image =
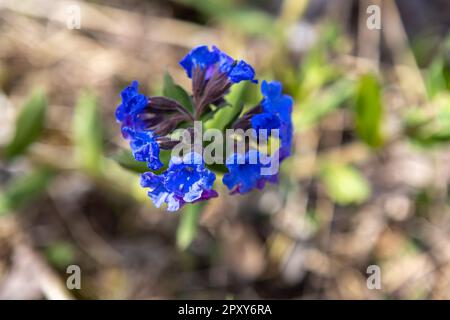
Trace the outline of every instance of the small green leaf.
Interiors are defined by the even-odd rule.
[[[226,97],[228,105],[223,107],[216,112],[212,118],[205,123],[205,128],[208,129],[213,128],[223,130],[228,127],[238,118],[242,111],[242,101],[245,94],[248,83],[242,82],[231,87],[230,92]]]
[[[227,173],[229,172],[225,164],[214,163],[212,164],[207,164],[206,166],[211,170],[217,173]]]
[[[341,205],[355,204],[359,204],[367,200],[370,195],[371,191],[370,185],[366,179],[358,170],[353,167],[345,165],[335,165],[326,166],[320,176],[329,196],[337,203]]]
[[[427,92],[430,98],[433,98],[438,92],[447,90],[447,82],[445,78],[445,66],[444,59],[441,58],[434,60],[426,72],[426,78],[425,76]]]
[[[328,53],[330,50],[327,41],[322,37],[317,44],[307,53],[300,67],[296,81],[287,85],[292,91],[296,100],[302,102],[313,94],[322,89],[327,84],[342,77],[335,65],[328,63]]]
[[[176,84],[170,74],[167,71],[164,76],[164,80],[163,95],[167,97],[175,100],[181,104],[184,107],[192,114],[194,109],[193,106],[192,101],[189,95],[181,86]]]
[[[295,124],[296,130],[303,131],[315,126],[322,118],[331,113],[343,105],[348,99],[354,95],[355,90],[355,86],[352,81],[344,80],[339,80],[322,91],[319,92],[305,101],[300,101],[299,110],[294,112],[293,119]]]
[[[169,150],[160,150],[160,160],[165,166],[158,170],[153,170],[149,169],[146,163],[137,161],[132,155],[131,151],[126,150],[122,150],[110,157],[117,162],[120,166],[128,170],[141,174],[145,172],[151,171],[155,173],[160,173],[166,168],[168,163],[170,159],[171,151]]]
[[[356,95],[355,110],[355,121],[356,131],[359,137],[368,145],[375,148],[380,146],[383,142],[381,129],[383,114],[381,87],[378,81],[374,75],[368,74],[361,77]]]
[[[149,171],[149,169],[146,163],[144,162],[140,162],[135,160],[131,152],[132,151],[122,150],[116,154],[112,156],[112,159],[116,161],[118,164],[124,168],[137,173],[143,173]]]
[[[431,115],[422,108],[412,108],[407,111],[403,117],[405,133],[411,140],[413,142],[419,146],[424,147],[432,147],[442,145],[450,142],[450,95],[441,94],[434,97],[433,101],[436,107],[436,113]]]
[[[53,176],[53,172],[47,168],[40,168],[22,177],[20,177],[14,180],[7,186],[6,190],[0,193],[0,216],[8,213],[11,211],[19,208],[27,203],[43,192]]]
[[[78,101],[75,108],[73,133],[75,152],[79,165],[91,174],[96,175],[100,172],[102,164],[102,155],[103,151],[102,144],[102,134],[101,121],[98,109],[97,98],[92,94],[84,91],[79,97]]]
[[[197,203],[195,204],[187,204],[183,210],[180,216],[180,220],[179,225],[177,231],[177,247],[182,250],[186,249],[196,237],[198,229],[198,220],[204,206],[204,203]]]
[[[239,8],[239,9],[230,11],[229,13],[220,15],[216,15],[219,21],[231,27],[237,27],[241,31],[248,34],[253,35],[262,35],[267,37],[274,35],[279,34],[279,30],[278,30],[273,18],[268,14],[261,10],[248,9],[244,8]],[[267,30],[271,30],[270,34],[265,31]]]
[[[175,0],[176,3],[179,3],[189,7],[191,7],[208,16],[213,15],[217,15],[218,13],[229,12],[232,8],[232,1],[214,0],[207,1],[189,0]]]
[[[38,139],[42,132],[44,127],[47,104],[46,94],[42,90],[38,90],[33,93],[29,99],[24,105],[16,121],[16,129],[15,134],[9,144],[5,147],[4,154],[8,160],[25,152],[28,147],[36,140]]]
[[[262,10],[256,9],[252,7],[239,4],[235,1],[225,0],[210,0],[206,1],[190,0],[175,0],[175,2],[188,6],[196,10],[206,17],[215,19],[221,24],[231,27],[238,28],[240,32],[256,35],[272,36],[276,28],[276,24],[273,18],[267,13]],[[267,30],[272,30],[268,34]]]
[[[75,259],[75,255],[76,255],[74,246],[70,243],[65,241],[58,241],[51,244],[45,248],[45,253],[47,258],[51,264],[59,268],[65,268],[69,265],[72,264]]]

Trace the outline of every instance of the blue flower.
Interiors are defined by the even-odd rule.
[[[141,186],[152,189],[148,193],[155,206],[160,207],[163,203],[167,203],[167,211],[175,211],[182,207],[185,203],[191,203],[206,200],[213,197],[217,197],[217,192],[212,189],[215,178],[215,174],[206,168],[201,155],[191,152],[186,155],[181,159],[177,157],[173,157],[170,162],[167,170],[160,175],[149,172],[144,173],[141,177]]]
[[[189,78],[192,78],[192,71],[196,65],[202,69],[207,69],[215,65],[219,60],[219,56],[215,50],[210,52],[208,46],[199,46],[194,48],[179,62],[181,66],[185,69]]]
[[[280,130],[279,137],[281,144],[279,153],[280,161],[290,155],[292,146],[293,128],[291,116],[292,111],[293,101],[290,96],[282,94],[282,86],[280,82],[276,81],[269,82],[263,81],[261,85],[261,91],[264,98],[261,103],[263,111],[263,113],[255,115],[251,120],[252,126],[255,130],[262,129],[274,129],[278,128]]]
[[[203,191],[211,189],[216,178],[214,173],[204,167],[202,156],[196,153],[192,152],[184,156],[183,159],[173,157],[170,162],[166,175],[166,185],[168,189],[172,191],[178,196],[183,197],[183,200],[187,202],[192,202],[201,198]]]
[[[225,174],[222,181],[233,193],[245,193],[255,188],[261,189],[265,187],[266,182],[275,183],[278,181],[278,174],[266,175],[262,175],[262,169],[268,167],[270,158],[256,150],[250,150],[244,155],[236,153],[230,156],[226,161],[226,165],[229,172]]]
[[[146,162],[149,168],[153,170],[159,170],[163,165],[159,159],[159,146],[156,140],[157,136],[150,130],[145,130],[144,122],[138,117],[148,105],[149,99],[144,95],[138,92],[138,81],[133,81],[131,85],[127,87],[121,92],[122,102],[117,108],[115,113],[117,121],[121,123],[121,131],[124,138],[129,140],[130,146],[134,157],[137,161]]]
[[[291,116],[293,103],[293,99],[288,95],[282,95],[282,87],[281,83],[277,81],[267,82],[264,80],[261,85],[261,92],[264,98],[262,102],[262,106],[264,111],[279,115],[281,121],[286,122],[291,121]]]
[[[241,81],[248,80],[257,83],[257,80],[254,79],[255,75],[254,69],[249,64],[242,60],[236,61],[232,58],[214,46],[211,52],[207,46],[198,46],[190,51],[180,62],[180,64],[186,71],[189,78],[192,78],[193,69],[197,66],[206,70],[206,79],[210,78],[214,72],[219,71],[227,74],[230,81],[234,83],[238,83]]]
[[[267,136],[270,136],[270,130],[275,129],[279,129],[281,125],[279,117],[275,114],[270,113],[266,112],[262,112],[264,113],[257,114],[253,116],[250,120],[251,122],[252,128],[256,130],[256,132],[257,136],[265,140],[267,140]],[[259,131],[262,130],[267,130],[266,134],[264,135],[263,136],[263,131]]]
[[[157,170],[164,166],[159,159],[160,148],[154,136],[151,131],[134,131],[130,129],[126,129],[125,131],[130,140],[130,147],[134,157],[137,161],[146,162],[149,168],[153,170]]]
[[[151,189],[148,193],[148,195],[154,203],[156,207],[160,207],[166,200],[169,194],[168,190],[164,186],[164,176],[155,174],[152,172],[146,172],[141,175],[140,180],[140,185],[145,188],[149,188]]]
[[[139,93],[138,90],[139,83],[137,81],[133,81],[131,85],[125,88],[121,93],[122,102],[117,108],[115,114],[117,121],[122,124],[122,132],[125,138],[127,139],[126,128],[132,128],[133,130],[139,127],[141,124],[138,119],[138,114],[145,109],[148,104],[148,98],[144,95]]]

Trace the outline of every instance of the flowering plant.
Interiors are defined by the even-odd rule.
[[[246,193],[256,188],[262,189],[267,182],[276,183],[278,179],[278,171],[279,163],[291,154],[293,128],[291,118],[293,102],[292,97],[282,94],[282,83],[261,81],[261,89],[262,99],[256,106],[246,109],[241,104],[231,105],[227,98],[232,86],[241,82],[247,82],[257,86],[254,69],[243,60],[235,60],[216,47],[199,46],[191,50],[179,63],[192,81],[192,94],[188,94],[167,75],[164,96],[154,96],[148,97],[138,92],[138,81],[134,81],[121,92],[122,103],[116,108],[116,119],[120,123],[123,137],[128,140],[134,159],[147,164],[148,170],[141,175],[141,187],[149,188],[148,195],[157,208],[166,202],[168,211],[176,211],[185,204],[206,200],[218,196],[217,192],[213,189],[217,173],[223,173],[223,184],[233,193]],[[214,143],[206,141],[202,135],[200,142],[191,140],[205,127],[214,131],[215,138]],[[208,125],[210,119],[227,120],[223,115],[231,110],[235,116],[219,128]],[[226,157],[223,156],[223,139],[217,139],[217,132],[227,136]],[[174,136],[179,130],[183,130],[183,141]],[[214,149],[214,157],[204,151]],[[271,147],[269,153],[267,146]]]

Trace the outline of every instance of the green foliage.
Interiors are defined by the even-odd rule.
[[[372,147],[379,147],[383,143],[382,130],[381,132],[383,117],[383,108],[381,91],[381,87],[375,76],[370,74],[366,74],[360,78],[358,88],[356,93],[355,110],[355,121],[356,131],[359,137],[368,145]]]
[[[176,100],[192,114],[193,114],[194,110],[193,106],[192,101],[189,95],[180,85],[176,84],[170,74],[167,71],[164,76],[163,95],[169,98]]]
[[[348,165],[334,164],[326,166],[320,176],[321,180],[323,183],[330,198],[337,203],[341,205],[358,204],[362,203],[369,198],[371,191],[370,185],[364,176],[355,168]]]
[[[79,97],[75,109],[73,127],[73,136],[75,152],[78,164],[89,173],[93,175],[97,175],[101,172],[103,151],[102,142],[103,138],[100,115],[99,114],[97,99],[94,95],[88,92],[83,92]]]
[[[190,7],[194,8],[199,11],[205,15],[212,16],[225,12],[227,12],[232,9],[234,0],[225,0],[227,1],[221,0],[200,1],[194,0],[176,0],[174,1]]]
[[[75,258],[75,249],[71,243],[63,241],[58,241],[53,243],[52,243],[47,247],[45,249],[45,253],[47,258],[51,264],[59,268],[63,269],[74,262]]]
[[[150,170],[144,162],[140,162],[135,160],[130,150],[122,150],[112,156],[112,159],[116,161],[120,166],[128,170],[138,173],[142,173],[146,172]]]
[[[449,78],[447,78],[450,73],[450,68],[446,64],[444,58],[438,58],[432,62],[430,66],[426,72],[426,76],[425,78],[426,82],[426,86],[429,97],[432,98],[436,96],[440,92],[444,91],[449,90],[450,83]]]
[[[53,171],[47,168],[39,168],[24,176],[17,178],[8,184],[5,190],[0,195],[0,216],[8,213],[11,211],[19,208],[27,203],[43,192],[53,176]]]
[[[206,164],[206,167],[215,172],[216,173],[225,174],[223,173],[228,173],[228,170],[225,164],[218,164],[214,163],[212,164]]]
[[[206,1],[190,0],[174,0],[177,2],[195,9],[208,19],[212,18],[228,27],[233,28],[239,27],[239,31],[249,34],[266,36],[271,35],[276,28],[275,20],[268,14],[261,10],[250,7],[239,6],[236,1],[230,0],[210,0]],[[268,34],[267,30],[271,30],[272,32]]]
[[[17,119],[15,128],[16,128],[15,134],[9,144],[4,148],[4,155],[7,160],[15,157],[24,153],[29,146],[39,138],[44,128],[47,105],[47,101],[45,93],[40,90],[36,90],[24,105]]]
[[[298,91],[295,95],[296,99],[303,100],[318,90],[323,86],[338,77],[338,73],[334,65],[329,64],[327,60],[326,51],[321,48],[321,46],[318,46],[309,52],[301,66],[298,82]]]
[[[205,123],[205,128],[208,129],[212,128],[216,128],[222,131],[227,128],[238,118],[241,113],[243,109],[243,98],[247,89],[247,87],[250,85],[245,82],[242,82],[231,87],[230,92],[226,98],[229,105],[221,108],[216,112],[212,118]]]
[[[340,30],[333,25],[326,25],[321,28],[321,37],[311,50],[307,52],[298,69],[293,68],[289,65],[284,65],[279,72],[283,83],[296,100],[302,102],[310,98],[327,85],[340,79],[345,79],[345,75],[336,64],[330,62],[330,55],[336,51],[341,51],[345,46],[341,44]],[[284,58],[280,58],[281,62],[286,60]]]
[[[165,166],[158,170],[150,170],[145,162],[140,162],[135,160],[130,150],[122,150],[112,156],[112,159],[116,161],[120,166],[130,171],[141,174],[145,172],[151,171],[155,173],[160,173],[165,170],[170,159],[170,155],[171,151],[169,150],[160,150],[160,160]]]
[[[263,11],[250,9],[241,9],[239,10],[233,10],[227,13],[229,14],[223,14],[216,17],[222,22],[223,22],[229,26],[234,27],[239,26],[239,30],[251,35],[263,35],[267,37],[270,36],[276,35],[278,30],[276,25],[271,17]],[[267,33],[267,30],[271,30],[271,33]]]
[[[344,79],[334,83],[325,89],[305,101],[299,103],[299,111],[294,113],[293,120],[295,124],[296,130],[301,131],[306,130],[314,126],[324,117],[340,107],[353,96],[355,90],[353,82]]]
[[[405,114],[404,119],[405,132],[412,142],[422,147],[431,147],[438,146],[442,144],[450,142],[450,95],[439,95],[435,100],[435,106],[437,110],[434,114],[430,114],[427,109],[421,108],[412,108]]]
[[[197,234],[198,228],[198,220],[203,209],[205,203],[195,203],[193,204],[188,204],[184,207],[183,211],[180,216],[180,221],[178,226],[176,242],[179,249],[184,250],[188,247],[195,238]]]

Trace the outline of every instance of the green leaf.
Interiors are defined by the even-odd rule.
[[[14,180],[7,186],[6,190],[0,193],[0,216],[8,213],[11,211],[19,208],[36,197],[43,192],[53,176],[53,172],[47,168],[40,168],[22,177],[20,177]]]
[[[329,63],[329,59],[328,54],[331,49],[328,42],[325,37],[320,37],[319,42],[306,54],[306,55],[300,67],[297,80],[288,84],[289,87],[295,95],[295,99],[299,101],[303,101],[308,98],[313,94],[320,90],[327,84],[338,79],[342,79],[340,72],[334,64]],[[324,31],[325,36],[330,30],[327,26]]]
[[[195,238],[197,234],[198,228],[198,220],[204,206],[204,203],[196,203],[194,204],[188,204],[184,207],[183,211],[180,216],[180,220],[177,231],[177,237],[176,239],[178,249],[184,250],[188,247]]]
[[[47,101],[45,93],[40,90],[35,91],[24,105],[16,121],[16,129],[15,134],[9,144],[5,147],[4,154],[7,159],[13,158],[25,152],[28,147],[35,141],[38,139],[42,132],[44,127],[47,105]]]
[[[293,119],[296,129],[296,130],[303,131],[308,129],[318,124],[320,120],[343,105],[348,99],[354,95],[355,90],[355,86],[352,81],[344,80],[340,80],[330,86],[322,91],[304,101],[300,101],[299,112],[294,112]]]
[[[50,263],[55,266],[59,268],[65,268],[69,265],[72,264],[75,259],[76,253],[75,247],[71,243],[64,241],[58,241],[51,244],[45,248],[45,254]]]
[[[242,32],[246,33],[250,35],[258,35],[267,37],[275,35],[279,35],[279,32],[272,16],[261,10],[249,9],[243,8],[231,11],[227,14],[217,15],[215,17],[222,23],[240,30]],[[271,29],[270,33],[266,32]]]
[[[170,74],[167,71],[164,76],[164,80],[163,95],[167,97],[175,100],[181,104],[184,108],[185,107],[192,115],[194,110],[193,106],[192,101],[189,95],[181,86],[176,84]]]
[[[370,185],[366,179],[358,170],[350,166],[337,164],[326,166],[320,176],[328,194],[335,202],[341,205],[356,204],[362,203],[369,198],[371,191]]]
[[[437,113],[429,115],[424,108],[417,107],[408,109],[403,118],[404,122],[404,131],[411,141],[421,147],[433,147],[442,145],[450,142],[450,95],[441,94],[443,95],[436,95],[433,100]]]
[[[138,173],[143,173],[149,171],[149,169],[146,163],[144,162],[140,162],[135,160],[131,152],[132,151],[122,150],[116,154],[112,156],[112,159],[116,161],[119,165],[128,170]]]
[[[92,94],[85,91],[79,97],[75,109],[73,129],[75,153],[80,166],[91,174],[96,175],[100,174],[102,163],[102,155],[103,151],[102,142],[103,136],[102,134],[101,121],[98,109],[97,98]]]
[[[381,87],[378,81],[374,75],[368,74],[360,77],[358,88],[356,95],[355,108],[355,121],[356,131],[359,137],[368,145],[375,148],[380,146],[383,142],[381,128],[383,117],[383,111]]]
[[[217,173],[227,173],[229,172],[225,164],[222,164],[214,163],[212,164],[207,164],[206,166],[211,170]]]
[[[434,60],[426,72],[426,78],[425,76],[427,92],[430,98],[434,97],[438,92],[447,90],[447,82],[445,76],[445,66],[444,59],[441,58]]]
[[[175,2],[182,4],[186,6],[190,6],[205,15],[212,16],[225,12],[229,12],[232,8],[232,1],[228,0],[224,1],[225,0],[211,0],[207,1],[189,0],[175,0]]]
[[[229,93],[226,98],[228,105],[223,107],[218,110],[210,120],[206,121],[205,126],[206,129],[216,128],[222,131],[227,128],[238,118],[242,111],[242,101],[246,91],[248,85],[247,82],[242,82],[232,86]]]
[[[117,162],[120,166],[128,170],[141,174],[145,172],[151,171],[155,173],[160,173],[165,170],[170,159],[171,150],[160,150],[160,160],[165,166],[158,170],[153,170],[149,169],[146,163],[135,160],[130,150],[122,150],[110,157]]]
[[[272,16],[262,10],[256,9],[249,6],[244,6],[232,0],[210,0],[206,1],[190,0],[175,0],[175,2],[188,6],[196,10],[206,17],[215,19],[218,23],[226,25],[231,28],[235,28],[242,32],[254,35],[272,36],[277,26]],[[268,34],[267,30],[271,30]]]

